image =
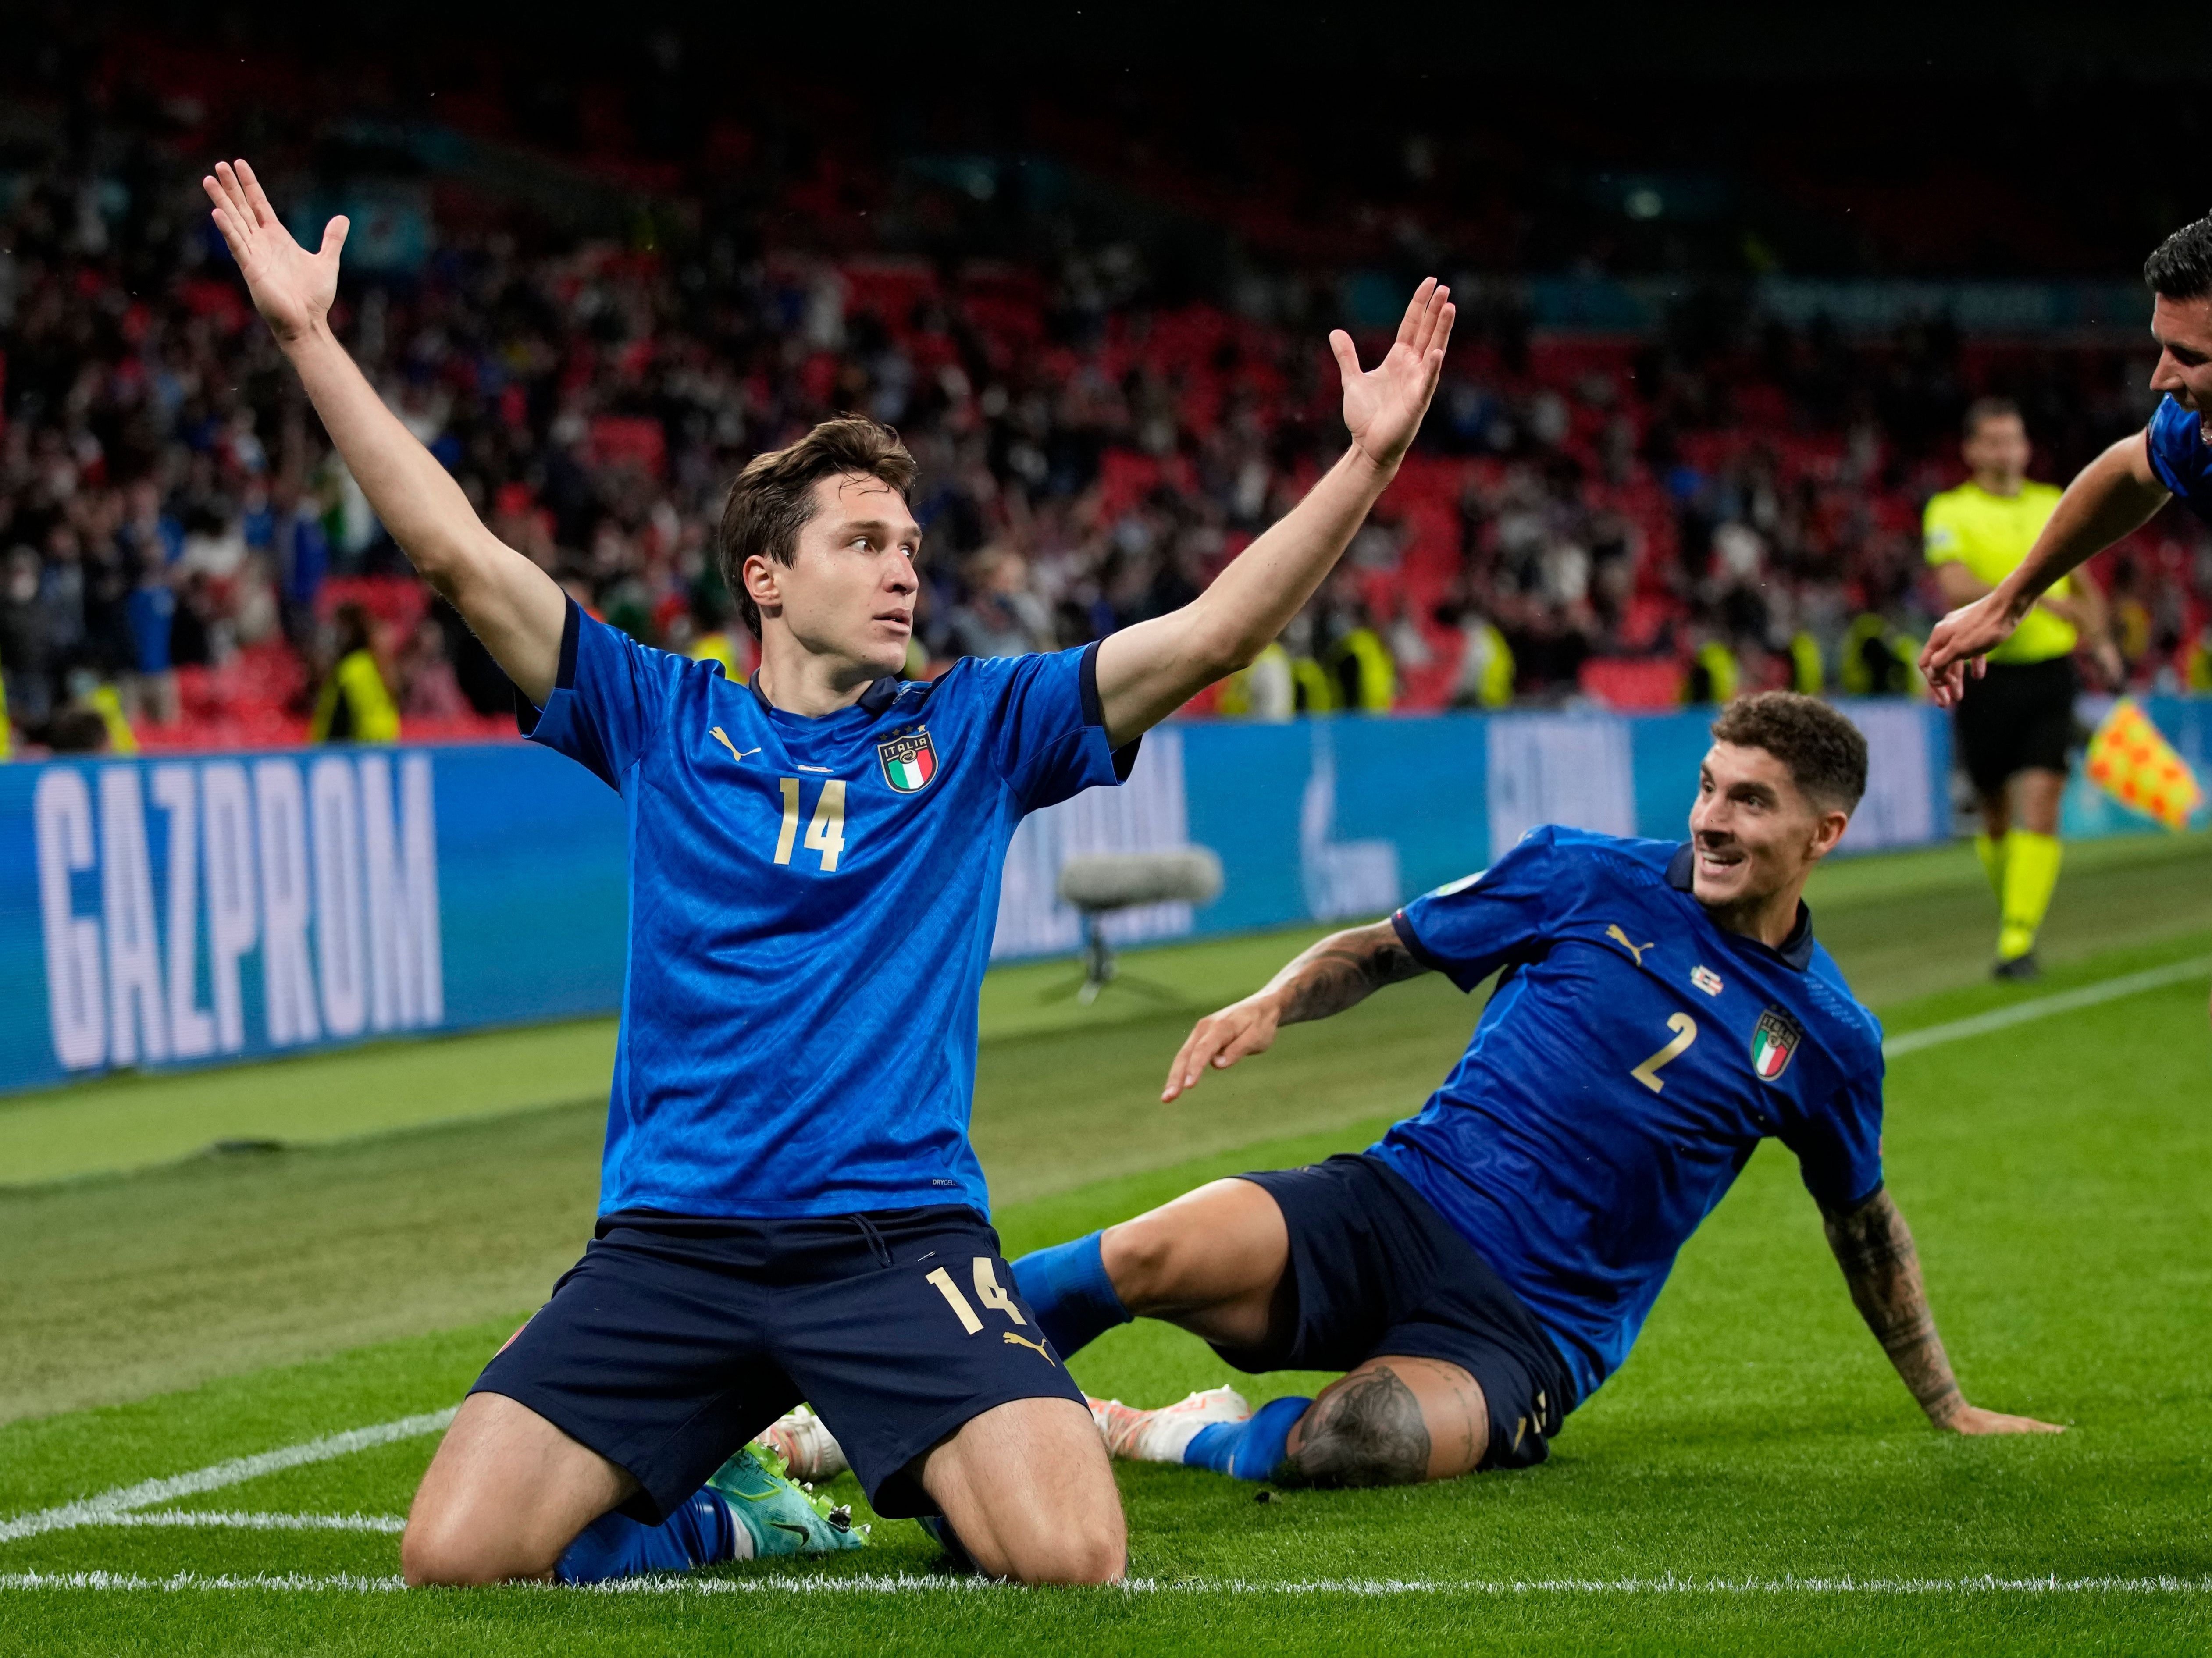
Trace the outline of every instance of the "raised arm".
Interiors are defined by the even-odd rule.
[[[1161,1099],[1170,1102],[1194,1084],[1207,1068],[1226,1069],[1242,1058],[1267,1050],[1281,1025],[1324,1018],[1355,1005],[1375,990],[1431,970],[1409,952],[1389,920],[1369,926],[1341,931],[1316,942],[1280,969],[1263,989],[1199,1021],[1174,1059]]]
[[[1433,397],[1455,313],[1447,290],[1431,277],[1416,290],[1392,347],[1375,370],[1363,373],[1349,335],[1336,330],[1328,338],[1344,381],[1343,414],[1352,446],[1299,504],[1233,560],[1198,598],[1173,612],[1116,632],[1101,644],[1097,659],[1097,683],[1109,740],[1118,747],[1167,717],[1204,687],[1249,664],[1279,634],[1319,586],[1395,474]]]
[[[330,331],[328,321],[348,221],[331,220],[317,253],[301,248],[276,216],[249,166],[241,161],[219,164],[203,185],[214,204],[214,218],[247,282],[253,301],[303,382],[322,422],[380,519],[422,575],[453,604],[520,690],[541,708],[551,694],[557,671],[567,600],[556,584],[532,562],[491,536],[445,468],[394,416]]]
[[[1927,1301],[1914,1242],[1905,1221],[1885,1188],[1847,1212],[1823,1212],[1826,1234],[1860,1313],[1929,1420],[1939,1430],[1971,1435],[2063,1431],[2057,1425],[1981,1409],[1968,1404],[1960,1393]]]
[[[2052,584],[2106,547],[2140,527],[2166,503],[2170,495],[2150,465],[2147,433],[2138,432],[2113,444],[2072,481],[2029,554],[2015,570],[1986,595],[1948,615],[1935,629],[1920,657],[1920,667],[1936,700],[1943,706],[1956,705],[1968,670],[1979,673],[1984,654],[2004,640]]]

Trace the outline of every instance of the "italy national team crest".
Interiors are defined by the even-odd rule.
[[[1762,1012],[1753,1030],[1751,1045],[1751,1058],[1754,1072],[1760,1080],[1770,1083],[1778,1081],[1786,1069],[1802,1038],[1802,1028],[1787,1015],[1771,1007]]]
[[[923,790],[936,773],[939,762],[931,738],[925,726],[878,744],[878,753],[886,782],[896,793],[911,794]]]

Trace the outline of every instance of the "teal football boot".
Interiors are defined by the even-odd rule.
[[[738,1450],[706,1483],[726,1501],[737,1523],[751,1540],[751,1558],[845,1551],[864,1546],[866,1528],[853,1526],[848,1506],[832,1507],[825,1498],[813,1496],[786,1476],[782,1458],[768,1447],[756,1442]]]

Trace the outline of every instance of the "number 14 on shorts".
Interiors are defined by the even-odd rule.
[[[1014,1325],[1027,1327],[1027,1320],[998,1281],[993,1258],[978,1256],[972,1260],[972,1281],[976,1298],[985,1309],[1003,1312]],[[936,1288],[968,1335],[977,1335],[984,1330],[984,1322],[947,1267],[939,1266],[927,1275],[927,1281]],[[1051,1362],[1051,1357],[1042,1342],[1007,1331],[1001,1333],[1006,1343],[1031,1347]]]

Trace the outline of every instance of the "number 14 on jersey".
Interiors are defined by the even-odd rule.
[[[844,836],[847,785],[843,780],[831,779],[823,782],[802,841],[799,834],[802,813],[801,780],[792,776],[778,780],[783,809],[773,862],[782,866],[791,864],[796,846],[820,853],[820,871],[835,873],[846,843]]]

